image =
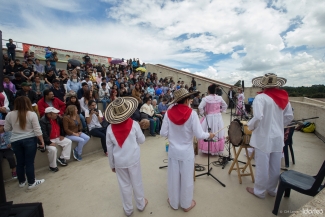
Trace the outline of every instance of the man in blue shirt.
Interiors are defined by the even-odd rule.
[[[166,112],[168,108],[167,103],[167,98],[164,97],[162,101],[162,102],[159,103],[158,107],[159,113],[163,115],[163,117]]]

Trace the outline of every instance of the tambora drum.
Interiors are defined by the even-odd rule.
[[[250,140],[252,133],[253,132],[249,130],[247,125],[247,121],[240,121],[243,127],[243,139],[242,143],[248,145],[250,144]]]

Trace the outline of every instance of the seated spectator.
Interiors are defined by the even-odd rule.
[[[66,106],[73,105],[75,105],[76,106],[78,110],[78,114],[82,123],[83,127],[83,132],[86,132],[87,126],[86,121],[84,116],[81,112],[81,109],[80,104],[75,93],[70,93],[69,95],[68,93],[67,99]]]
[[[35,76],[35,79],[33,83],[32,84],[32,90],[36,93],[38,100],[42,98],[43,96],[43,92],[45,89],[45,87],[44,82],[43,84],[40,80],[40,76],[36,75],[38,76]]]
[[[82,87],[77,91],[77,95],[79,100],[84,96],[85,91],[89,90],[89,87],[87,82],[82,82],[81,85]]]
[[[14,157],[14,153],[11,147],[11,143],[10,141],[11,135],[11,131],[5,132],[4,131],[5,120],[0,120],[0,166],[2,163],[2,159],[5,158],[6,158],[9,164],[9,166],[12,172],[12,177],[13,179],[17,179],[16,166],[16,162]]]
[[[62,119],[57,115],[60,111],[52,107],[47,107],[45,110],[45,114],[40,120],[40,124],[46,149],[48,150],[49,168],[50,171],[56,172],[59,170],[57,166],[57,161],[63,166],[68,166],[67,162],[70,158],[72,141],[64,137],[65,134],[63,126]],[[57,150],[56,145],[62,146],[61,156],[57,159]]]
[[[128,96],[127,89],[128,88],[126,88],[124,83],[121,83],[120,85],[120,89],[119,94],[120,92],[119,96],[121,97],[124,97]]]
[[[81,88],[81,84],[79,78],[76,76],[78,75],[73,73],[67,83],[67,91],[68,93],[72,91],[76,93],[77,93],[80,88]]]
[[[49,89],[50,88],[52,87],[53,83],[53,82],[56,78],[56,74],[55,74],[53,69],[50,69],[48,73],[46,73],[44,77],[45,83],[45,88]]]
[[[112,89],[110,95],[110,102],[111,102],[118,98],[117,95],[117,91],[114,89]]]
[[[69,77],[66,71],[64,70],[62,70],[59,74],[59,78],[65,90],[65,93],[67,93],[67,83],[69,79]]]
[[[141,106],[140,111],[141,113],[145,113],[147,117],[147,118],[150,122],[150,135],[152,136],[156,136],[157,133],[158,135],[159,133],[160,122],[158,118],[154,117],[154,109],[152,105],[151,104],[151,98],[145,98],[144,100],[144,104]],[[156,133],[155,135],[155,131]]]
[[[52,91],[48,89],[45,89],[43,93],[43,98],[39,100],[37,104],[39,109],[40,117],[43,117],[45,113],[45,109],[48,107],[53,107],[60,111],[59,114],[60,117],[62,117],[65,111],[66,105],[65,107],[65,103],[58,99],[59,98],[54,97],[54,95]]]
[[[111,88],[107,85],[107,81],[106,77],[102,77],[101,81],[102,82],[98,83],[100,87],[102,83],[106,83],[106,87],[109,89]]]
[[[89,110],[85,111],[85,115],[90,135],[91,135],[95,137],[99,137],[101,140],[101,144],[104,152],[106,156],[108,156],[106,144],[106,128],[102,127],[101,122],[102,124],[103,119],[103,115],[101,111],[96,109],[97,104],[96,103],[94,100],[90,100],[88,103]]]
[[[54,73],[55,68],[49,63],[52,63],[48,60],[46,60],[46,65],[44,67],[44,71],[46,74],[50,71],[53,70]]]
[[[107,110],[106,109],[107,103],[111,102],[110,101],[109,96],[109,90],[106,86],[106,83],[101,83],[101,87],[99,91],[99,99],[101,103],[102,101],[103,107],[103,111]]]
[[[39,76],[43,77],[45,72],[44,70],[44,66],[41,64],[39,59],[35,59],[34,70]]]
[[[94,100],[96,102],[95,98],[93,96],[93,92],[90,90],[86,90],[83,97],[79,100],[81,109],[81,112],[85,113],[85,112],[89,110],[88,106],[88,102],[91,100]],[[97,106],[96,104],[96,108],[97,110]]]
[[[99,98],[99,88],[97,82],[93,82],[92,90],[93,94],[93,96],[96,101],[97,102]]]
[[[61,89],[60,85],[60,81],[56,79],[55,78],[52,82],[52,87],[49,89],[53,92],[54,96],[55,97],[59,99],[63,102],[64,102],[65,91],[62,89]]]
[[[14,94],[16,93],[16,89],[14,84],[10,81],[9,76],[4,76],[3,81],[3,86],[4,88],[9,90]]]
[[[149,84],[151,85],[147,88],[147,92],[153,97],[155,95],[155,91],[152,84]]]
[[[4,75],[7,76],[9,76],[10,80],[14,79],[14,76],[19,70],[18,66],[15,64],[14,60],[10,60],[9,66],[8,64],[5,68],[5,70]]]
[[[17,68],[19,73],[19,75],[22,67],[22,66],[19,59],[15,59],[15,65]]]
[[[22,77],[20,73],[19,72],[15,74],[15,77],[12,81],[13,85],[14,84],[17,91],[22,89],[21,86],[22,83],[24,82],[22,78],[20,77]]]
[[[77,107],[74,105],[69,105],[66,110],[65,117],[64,115],[63,121],[63,125],[65,133],[67,134],[66,137],[72,141],[78,142],[77,148],[73,149],[73,156],[76,160],[81,161],[82,159],[82,150],[84,145],[89,141],[90,137],[82,132],[82,128],[83,129]]]
[[[32,68],[28,66],[28,62],[27,61],[23,61],[21,71],[21,73],[23,80],[30,83],[34,81],[34,76],[35,74],[33,68]]]
[[[84,78],[84,80],[80,83],[82,83],[86,82],[88,85],[89,90],[92,90],[93,86],[92,88],[93,84],[92,81],[90,79],[89,75],[85,75]]]
[[[100,85],[102,81],[102,77],[103,79],[101,72],[97,72],[97,76],[95,80],[96,80],[97,84]]]
[[[141,88],[138,82],[137,84],[136,82],[135,87],[132,91],[132,97],[136,98],[138,100],[139,104],[142,104],[141,93]]]
[[[17,91],[16,94],[16,98],[20,96],[25,96],[29,98],[32,104],[33,111],[37,114],[40,119],[40,115],[39,113],[37,104],[38,100],[37,93],[32,90],[31,89],[31,84],[26,82],[24,82],[20,85],[22,86],[22,90]]]
[[[67,71],[71,70],[75,69],[74,68],[70,62],[68,62],[67,65],[66,69]]]
[[[163,115],[163,117],[166,112],[168,108],[167,103],[167,99],[165,96],[162,101],[162,102],[159,103],[158,108],[159,113]]]

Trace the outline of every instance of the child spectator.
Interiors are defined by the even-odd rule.
[[[10,141],[11,133],[10,131],[6,132],[4,132],[4,128],[5,120],[0,120],[0,165],[1,163],[3,158],[6,158],[12,171],[12,178],[15,179],[17,178],[16,167],[16,162],[14,157],[14,153],[12,149],[11,150],[11,145]]]

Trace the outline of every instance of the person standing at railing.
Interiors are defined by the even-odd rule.
[[[7,50],[8,58],[12,60],[15,60],[15,55],[16,55],[15,53],[16,45],[14,44],[12,39],[9,39],[9,43],[6,44],[7,48]]]

